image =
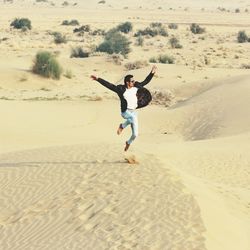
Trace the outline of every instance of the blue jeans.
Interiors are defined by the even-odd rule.
[[[137,112],[134,110],[128,110],[128,108],[125,112],[121,113],[122,117],[127,120],[122,124],[122,128],[124,129],[125,128],[129,125],[131,125],[132,133],[131,137],[130,138],[127,142],[129,144],[131,144],[135,139],[138,135],[138,121]]]

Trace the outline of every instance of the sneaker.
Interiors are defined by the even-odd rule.
[[[117,133],[119,135],[122,133],[123,129],[122,124],[120,124],[118,128]]]
[[[124,151],[127,151],[129,148],[130,144],[128,144],[127,141],[124,149]]]

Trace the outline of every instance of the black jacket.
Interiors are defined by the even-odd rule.
[[[121,112],[125,112],[127,109],[127,102],[123,95],[126,90],[126,86],[124,85],[115,85],[111,83],[110,83],[105,80],[101,78],[98,78],[97,81],[102,84],[102,85],[115,92],[119,96],[121,104]],[[151,71],[149,74],[143,82],[135,82],[134,87],[138,88],[144,88],[142,87],[149,83],[154,75]]]

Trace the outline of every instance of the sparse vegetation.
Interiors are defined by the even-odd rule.
[[[201,34],[205,32],[205,28],[201,28],[198,24],[194,23],[192,23],[190,27],[191,32],[194,34]]]
[[[155,63],[170,64],[174,64],[175,60],[173,57],[165,54],[163,54],[159,55],[156,59],[155,57],[150,58],[149,62],[151,63]]]
[[[241,68],[244,69],[250,69],[250,64],[242,64]]]
[[[61,25],[74,26],[80,25],[79,24],[78,20],[74,19],[70,20],[72,21],[64,20]]]
[[[169,91],[164,90],[160,90],[161,89],[157,90],[156,89],[153,93],[152,91],[152,103],[155,104],[162,105],[166,107],[172,106],[170,105],[174,103],[174,101],[175,97],[173,93]]]
[[[238,34],[237,39],[238,43],[244,43],[250,41],[247,39],[249,39],[246,33],[244,32],[246,31],[239,31]]]
[[[178,29],[178,25],[174,23],[170,23],[168,26],[169,29]]]
[[[77,58],[84,58],[89,57],[89,52],[84,51],[82,47],[78,46],[79,47],[72,48],[71,51],[71,56],[69,57],[74,58],[72,57]]]
[[[96,50],[101,52],[105,52],[109,54],[113,54],[114,53],[119,54],[119,53],[125,56],[130,52],[130,41],[125,36],[121,34],[116,30],[112,29],[105,35],[105,40],[98,46]]]
[[[164,37],[168,36],[168,33],[165,27],[160,23],[152,23],[151,22],[150,27],[147,27],[143,30],[138,30],[134,35],[135,37],[142,36],[149,36],[154,37],[158,35],[164,36]]]
[[[178,48],[178,49],[182,48],[182,45],[180,45],[179,40],[175,37],[173,37],[169,39],[169,42],[171,46],[171,48]]]
[[[62,67],[61,67],[53,54],[47,51],[42,51],[37,53],[35,58],[33,67],[32,69],[33,73],[38,74],[45,77],[50,78],[56,79],[60,79],[60,77],[62,73]]]
[[[136,60],[138,61],[130,62],[125,64],[125,68],[128,70],[140,69],[141,68],[148,66],[148,62],[144,60]]]
[[[97,29],[93,31],[90,33],[90,34],[94,36],[98,35],[103,36],[105,35],[105,30],[101,29]]]
[[[26,28],[30,30],[31,30],[32,26],[31,28],[31,21],[27,18],[17,18],[9,25],[12,26],[16,29],[19,29]]]
[[[131,22],[127,22],[123,23],[117,26],[117,30],[126,34],[132,31],[133,27]]]
[[[66,36],[61,34],[62,33],[56,32],[54,32],[53,36],[54,34],[54,42],[57,44],[67,43],[67,41]]]
[[[62,4],[62,6],[68,6],[70,4],[66,1],[65,0]]]
[[[82,25],[81,27],[77,28],[76,27],[73,31],[74,33],[78,33],[82,35],[86,32],[90,32],[91,31],[90,26],[91,25]]]

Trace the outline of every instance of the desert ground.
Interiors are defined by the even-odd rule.
[[[237,37],[238,31],[244,31],[250,37],[250,2],[222,0],[183,1],[159,0],[59,1],[14,0],[0,2],[0,217],[0,249],[7,250],[45,249],[56,250],[69,249],[100,250],[104,249],[175,250],[250,250],[250,42],[239,43]],[[132,133],[128,127],[118,136],[116,132],[119,125],[123,120],[120,114],[120,104],[117,95],[89,78],[93,74],[116,84],[123,84],[124,75],[133,74],[136,80],[143,81],[155,64],[158,70],[147,87],[154,98],[149,106],[138,110],[139,122],[139,135],[128,150],[124,153],[125,142]],[[130,42],[130,52],[125,56],[101,52],[96,49],[103,40],[105,35],[93,35],[92,31],[99,29],[106,32],[124,22],[131,22],[133,30],[124,35]],[[33,73],[32,69],[36,54],[40,51],[52,52],[63,69],[60,79],[47,78]],[[167,30],[168,35],[143,36],[143,43],[139,45],[135,33],[150,26],[153,22]],[[28,18],[32,24],[32,30],[19,30],[9,25],[16,18]],[[89,54],[83,58],[71,57],[72,49],[79,46]],[[192,23],[199,24],[206,31],[201,34],[194,34],[189,30]],[[152,60],[160,55],[167,55],[175,60],[170,64]],[[60,32],[67,39],[65,43],[54,43],[53,32]],[[91,32],[73,33],[74,29],[83,25],[89,25]],[[169,42],[172,36],[179,40],[180,48],[173,48]],[[78,20],[78,26],[62,25],[63,20]],[[170,23],[178,25],[177,29],[168,28]]]

